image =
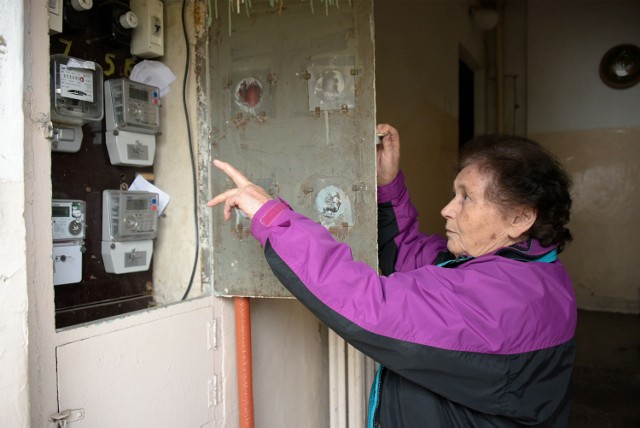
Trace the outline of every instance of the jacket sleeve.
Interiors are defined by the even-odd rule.
[[[422,234],[418,229],[418,212],[411,202],[407,189],[404,184],[404,176],[401,171],[394,181],[384,186],[378,187],[378,247],[380,268],[383,274],[388,275],[394,272],[400,272],[409,271],[423,266],[432,264],[439,252],[446,249],[446,240],[439,236]]]

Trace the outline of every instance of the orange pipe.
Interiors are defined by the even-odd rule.
[[[250,302],[249,298],[237,297],[234,300],[235,312],[237,367],[238,386],[239,428],[254,428],[254,423],[253,387],[252,384],[252,359],[251,336]]]

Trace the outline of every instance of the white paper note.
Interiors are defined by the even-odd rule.
[[[142,175],[138,174],[130,186],[128,190],[137,191],[144,191],[156,193],[159,195],[158,205],[158,209],[157,213],[159,217],[163,212],[170,200],[170,196],[168,194],[146,180]]]

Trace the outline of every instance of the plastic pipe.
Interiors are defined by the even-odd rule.
[[[329,395],[330,413],[330,428],[347,428],[347,390],[346,367],[346,342],[332,330],[328,329],[329,356],[329,370],[330,374],[329,381],[330,397]]]
[[[252,359],[251,336],[250,302],[249,298],[239,297],[234,298],[236,332],[237,371],[238,383],[239,428],[254,428],[254,423],[253,387],[252,384]]]

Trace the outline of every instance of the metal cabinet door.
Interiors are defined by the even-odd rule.
[[[375,137],[375,112],[373,14],[373,2],[360,0],[312,12],[308,2],[286,2],[281,15],[266,2],[253,5],[248,15],[220,13],[210,29],[211,156],[230,163],[248,175],[251,180],[265,188],[273,197],[280,196],[297,211],[324,225],[336,238],[351,245],[355,259],[377,266],[376,229]],[[214,289],[218,295],[235,296],[288,297],[289,293],[277,281],[264,260],[260,246],[250,235],[250,222],[239,213],[229,222],[224,221],[221,209],[214,209],[212,250]],[[211,170],[212,195],[234,186],[222,172]]]

